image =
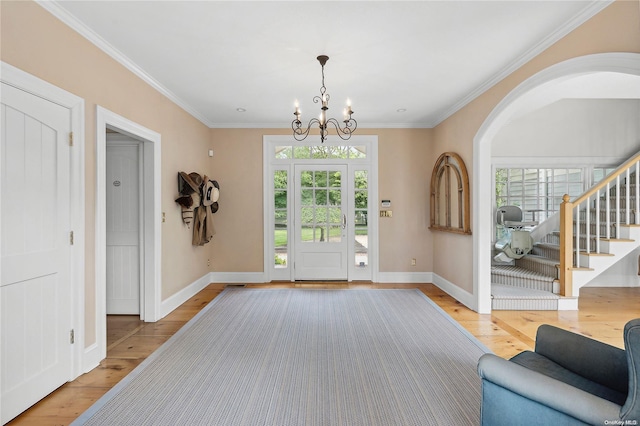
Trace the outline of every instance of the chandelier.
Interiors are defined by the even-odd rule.
[[[327,118],[328,104],[330,97],[326,90],[324,79],[324,67],[329,58],[326,54],[316,57],[322,68],[322,85],[320,89],[320,95],[313,98],[313,103],[321,103],[321,111],[319,117],[311,119],[304,130],[300,118],[302,114],[296,101],[294,116],[297,116],[292,122],[292,127],[294,138],[299,141],[304,140],[308,135],[312,126],[317,124],[320,130],[321,143],[323,143],[327,137],[328,133],[327,127],[329,123],[334,126],[336,130],[336,134],[343,140],[348,140],[357,127],[357,122],[351,117],[353,113],[349,100],[347,100],[347,104],[343,112],[343,118],[344,128],[336,118]]]

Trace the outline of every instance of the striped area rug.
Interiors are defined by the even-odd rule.
[[[479,357],[488,350],[418,290],[226,289],[169,340],[78,419],[74,425],[117,425],[314,426],[473,425],[479,422],[481,396],[476,367]]]

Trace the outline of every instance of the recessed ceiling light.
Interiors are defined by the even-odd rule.
[[[407,111],[405,108],[401,108],[396,110],[398,111],[396,112],[403,113]]]
[[[239,108],[241,107],[235,109],[237,110],[235,111],[240,112],[246,112],[246,109],[244,108]]]

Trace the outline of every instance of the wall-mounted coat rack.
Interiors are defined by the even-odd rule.
[[[189,229],[193,223],[192,245],[200,246],[209,242],[215,233],[212,215],[218,211],[219,207],[218,201],[220,193],[220,187],[217,181],[211,180],[205,175],[203,176],[195,172],[188,173],[184,172],[178,172],[178,187],[179,197],[175,200],[182,208],[182,220]]]

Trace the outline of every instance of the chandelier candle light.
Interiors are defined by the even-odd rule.
[[[318,124],[320,131],[321,142],[323,143],[328,135],[327,126],[330,122],[335,127],[337,135],[344,140],[348,140],[357,127],[357,122],[351,117],[353,113],[349,100],[347,100],[347,104],[343,112],[343,119],[344,127],[341,127],[339,121],[334,118],[327,119],[328,104],[330,97],[326,90],[324,82],[324,67],[329,58],[327,55],[321,55],[316,58],[322,66],[322,85],[320,89],[320,95],[313,98],[313,103],[321,103],[322,106],[319,118],[314,118],[310,120],[305,130],[303,129],[301,119],[300,121],[301,112],[296,101],[294,116],[296,116],[292,123],[292,127],[294,138],[299,141],[304,140],[308,135],[312,125]]]

